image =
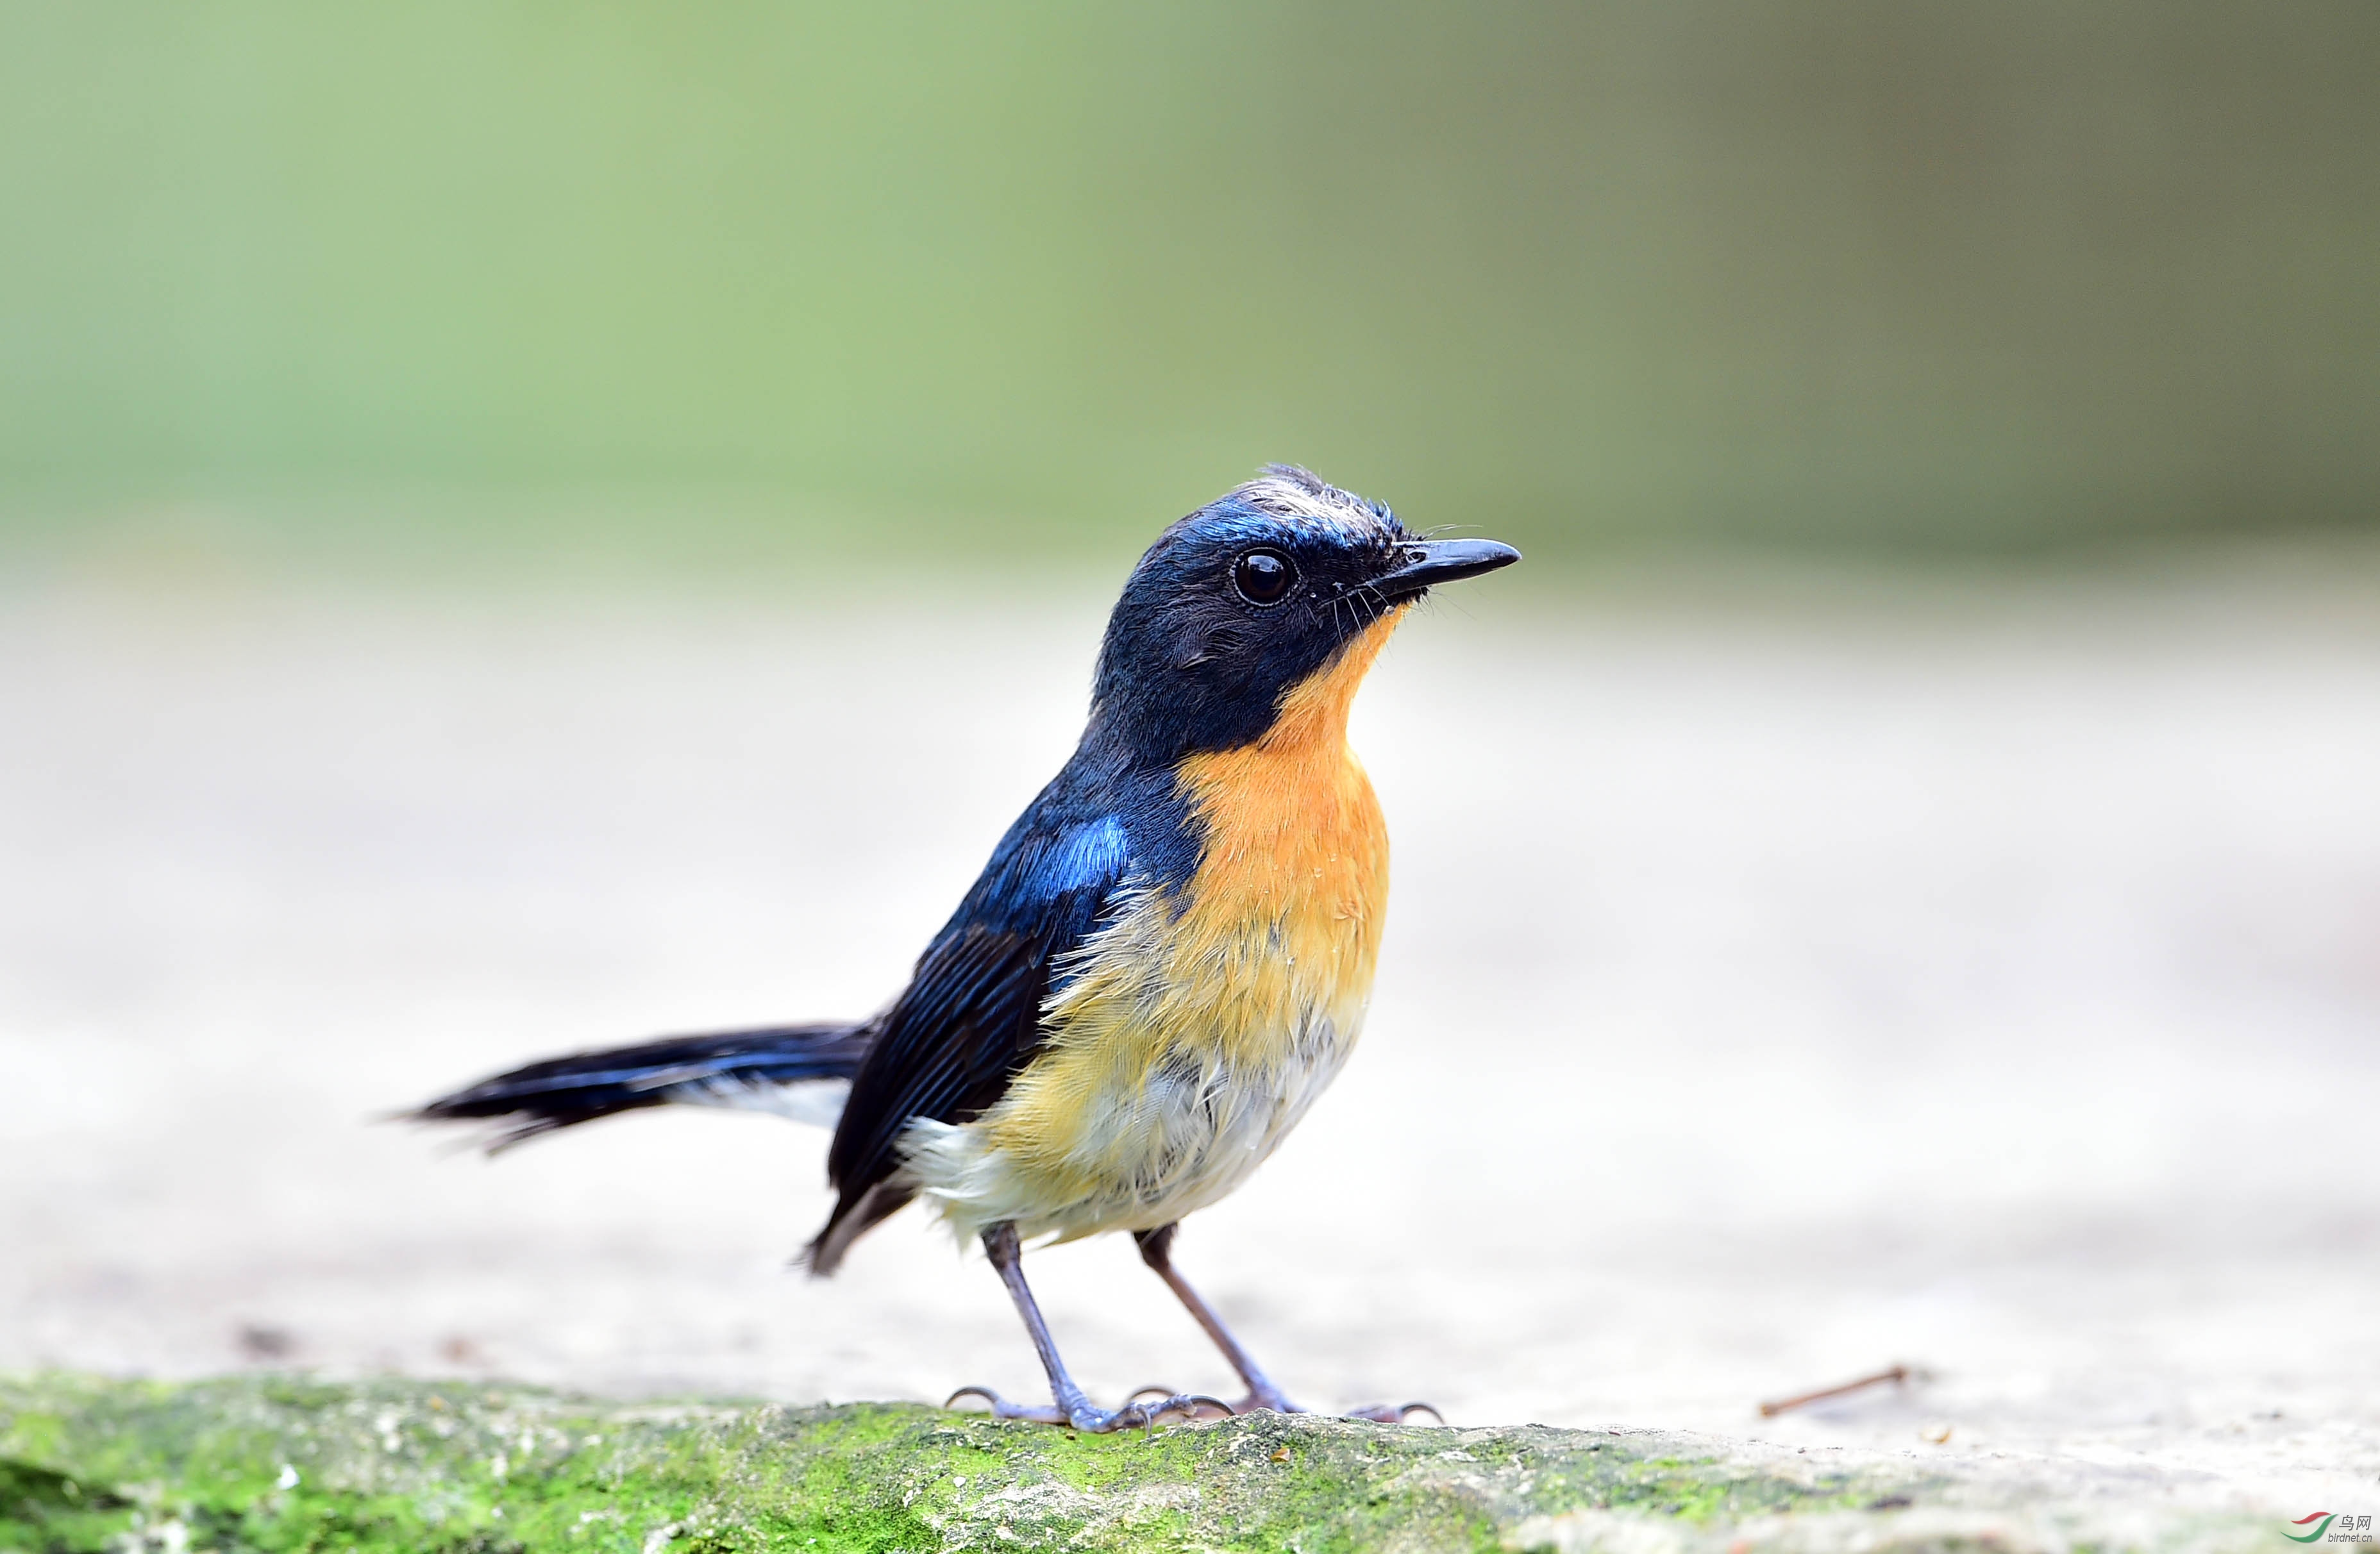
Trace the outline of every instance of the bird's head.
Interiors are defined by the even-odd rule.
[[[1491,571],[1521,559],[1510,546],[1488,540],[1425,539],[1409,533],[1388,507],[1330,486],[1303,468],[1272,465],[1262,476],[1171,525],[1139,560],[1110,619],[1094,685],[1093,719],[1140,756],[1171,762],[1191,754],[1236,748],[1265,738],[1300,691],[1329,673],[1346,680],[1337,711],[1403,610],[1434,586]]]

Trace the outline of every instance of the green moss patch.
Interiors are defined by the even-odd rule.
[[[394,1380],[343,1384],[263,1377],[173,1384],[44,1377],[0,1381],[0,1551],[401,1551],[405,1554],[565,1550],[577,1554],[732,1554],[744,1551],[1166,1550],[1335,1551],[1545,1548],[1950,1548],[1889,1540],[1921,1512],[1959,1493],[1954,1480],[1883,1462],[1821,1470],[1787,1452],[1747,1456],[1729,1443],[1646,1431],[1434,1428],[1271,1414],[1102,1438],[901,1403],[806,1408],[728,1402],[622,1403],[517,1388]],[[2022,1527],[1993,1523],[1991,1548],[2022,1548]]]

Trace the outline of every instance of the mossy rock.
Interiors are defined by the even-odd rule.
[[[2156,1548],[2268,1547],[2266,1528],[2137,1510],[2091,1522],[1991,1494],[1925,1462],[1791,1451],[1649,1431],[1398,1427],[1271,1414],[1101,1438],[899,1403],[792,1408],[759,1403],[616,1403],[514,1387],[388,1380],[345,1385],[273,1377],[161,1384],[52,1376],[0,1381],[0,1550],[41,1551],[570,1551],[579,1554],[728,1554],[732,1551],[1178,1550],[1623,1549],[1627,1550]]]

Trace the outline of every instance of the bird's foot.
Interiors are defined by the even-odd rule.
[[[1172,1389],[1160,1386],[1148,1386],[1136,1390],[1127,1396],[1127,1404],[1135,1404],[1147,1398],[1163,1398],[1173,1402],[1187,1401],[1196,1405],[1193,1417],[1201,1421],[1235,1416],[1275,1405],[1251,1398],[1231,1402],[1202,1395],[1173,1393]]]
[[[1303,1414],[1310,1412],[1289,1400],[1277,1389],[1269,1387],[1250,1393],[1234,1403],[1225,1405],[1209,1399],[1196,1400],[1205,1406],[1197,1417],[1206,1418],[1240,1415],[1267,1410],[1282,1414]],[[1381,1423],[1402,1424],[1414,1414],[1426,1413],[1442,1426],[1446,1422],[1440,1411],[1426,1402],[1415,1402],[1399,1405],[1371,1405],[1352,1409],[1340,1416]],[[1130,1395],[1133,1400],[1171,1390],[1160,1387],[1145,1387]]]
[[[1153,1432],[1156,1421],[1172,1414],[1196,1419],[1232,1414],[1231,1406],[1208,1396],[1167,1392],[1163,1397],[1148,1404],[1136,1400],[1160,1389],[1145,1389],[1118,1410],[1101,1410],[1078,1397],[1071,1406],[1022,1404],[1011,1402],[988,1388],[968,1385],[953,1392],[943,1406],[948,1409],[964,1397],[978,1397],[989,1403],[991,1416],[1066,1427],[1087,1433],[1103,1434],[1137,1427]]]
[[[1413,1402],[1399,1405],[1369,1405],[1349,1410],[1344,1417],[1390,1424],[1403,1424],[1415,1413],[1427,1413],[1441,1427],[1447,1423],[1441,1412],[1427,1402]]]

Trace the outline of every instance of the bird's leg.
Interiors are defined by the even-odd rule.
[[[1232,1408],[1235,1414],[1261,1408],[1286,1414],[1303,1412],[1261,1371],[1251,1355],[1198,1293],[1172,1265],[1171,1249],[1179,1222],[1134,1233],[1145,1264],[1158,1273],[1225,1356],[1248,1390],[1248,1395]],[[1415,1402],[1402,1405],[1378,1405],[1351,1410],[1348,1416],[1385,1423],[1401,1423],[1415,1412],[1439,1413],[1430,1404]]]
[[[1248,1396],[1236,1406],[1235,1413],[1261,1407],[1284,1414],[1301,1412],[1264,1373],[1214,1310],[1172,1264],[1171,1248],[1179,1222],[1134,1233],[1144,1262],[1162,1279],[1227,1359],[1248,1390]]]
[[[1068,1426],[1091,1433],[1106,1433],[1124,1427],[1151,1427],[1156,1419],[1172,1413],[1196,1416],[1203,1405],[1225,1406],[1212,1399],[1172,1394],[1150,1404],[1130,1402],[1123,1409],[1108,1411],[1096,1408],[1067,1370],[1022,1271],[1018,1238],[1014,1224],[1003,1222],[986,1231],[982,1237],[986,1251],[1008,1289],[1048,1374],[1055,1406],[1044,1408],[1011,1403],[985,1388],[964,1388],[948,1402],[968,1394],[984,1398],[996,1416]]]

